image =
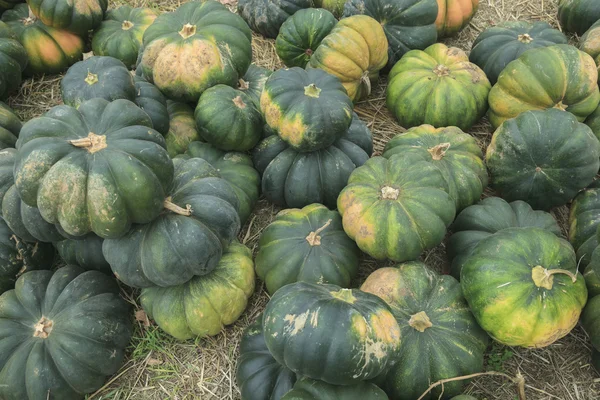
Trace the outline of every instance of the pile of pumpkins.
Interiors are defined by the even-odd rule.
[[[140,305],[161,329],[179,340],[216,335],[243,314],[259,276],[271,297],[263,313],[246,329],[241,343],[236,378],[243,400],[293,399],[473,399],[460,394],[466,381],[457,380],[429,389],[433,382],[481,372],[490,338],[509,346],[546,347],[569,333],[580,320],[593,341],[593,364],[600,370],[600,183],[594,180],[600,167],[600,92],[597,84],[600,61],[600,5],[594,0],[560,0],[559,19],[564,30],[582,35],[578,48],[567,44],[567,36],[544,22],[504,22],[481,32],[469,54],[435,41],[465,28],[477,10],[478,0],[347,0],[307,1],[241,0],[236,14],[214,0],[187,2],[168,14],[126,6],[107,11],[106,0],[29,0],[27,4],[0,1],[0,99],[17,91],[24,76],[65,72],[60,84],[62,104],[23,124],[7,104],[0,103],[0,399],[75,399],[99,389],[121,366],[132,332],[132,312],[117,282],[141,290]],[[381,155],[373,157],[373,134],[353,110],[383,74],[387,74],[387,109],[407,131],[392,137]],[[261,196],[282,209],[261,234],[256,255],[236,239]],[[273,72],[252,64],[252,30],[274,40],[276,52],[287,67]],[[418,261],[424,252],[441,244],[448,233],[449,275]],[[485,157],[475,138],[467,133],[486,113],[495,131]],[[398,265],[377,269],[356,289],[362,253],[378,260],[392,260]],[[572,202],[568,241],[549,210]],[[481,198],[489,183],[500,197]],[[88,44],[95,54],[80,61]]]

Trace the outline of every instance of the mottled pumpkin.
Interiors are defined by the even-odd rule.
[[[133,101],[139,107],[150,117],[154,129],[163,135],[166,135],[169,131],[170,124],[169,119],[169,113],[167,107],[167,101],[164,96],[157,87],[150,83],[143,77],[135,76],[133,78],[135,90],[135,97]],[[167,151],[168,149],[168,142],[167,144]]]
[[[595,0],[559,0],[558,7],[558,17],[560,24],[564,31],[577,33],[579,35],[583,35],[586,30],[593,24],[600,19],[600,4]]]
[[[15,147],[22,125],[22,124],[19,118],[10,107],[0,100],[0,149],[11,148]]]
[[[428,124],[437,127],[456,126],[464,130],[471,128],[486,113],[488,106],[487,99],[491,86],[485,74],[478,66],[469,62],[466,54],[460,49],[437,43],[424,50],[413,50],[405,54],[390,72],[386,96],[387,107],[403,127],[407,128],[424,124]]]
[[[99,26],[104,18],[104,14],[108,7],[108,0],[29,0],[28,4],[32,12],[43,24],[54,28],[68,31],[81,36],[87,35],[88,31],[92,30]]]
[[[569,231],[568,236],[569,240],[576,252],[579,263],[581,269],[585,268],[589,263],[593,253],[599,244],[597,236],[598,228],[600,225],[600,181],[596,180],[590,185],[576,196],[571,204],[569,218]]]
[[[579,48],[594,58],[600,75],[600,20],[590,27],[590,29],[580,38]]]
[[[374,384],[367,382],[362,382],[352,385],[346,385],[342,386],[329,384],[321,381],[307,378],[302,378],[296,382],[292,390],[284,395],[280,400],[336,400],[340,399],[349,400],[389,400],[384,391]]]
[[[381,25],[373,18],[366,15],[355,15],[341,20],[321,42],[312,56],[308,65],[312,68],[319,68],[339,78],[343,84],[350,98],[355,102],[365,98],[370,94],[372,82],[378,79],[380,70],[388,63],[388,41]]]
[[[490,121],[494,127],[500,126],[505,120],[513,118],[526,111],[553,108],[572,112],[581,123],[596,109],[600,100],[600,94],[597,83],[598,73],[594,60],[587,54],[569,45],[560,44],[531,50],[524,53],[517,59],[508,64],[499,77],[497,82],[490,91],[488,100],[490,109],[489,116]]]
[[[474,16],[478,8],[479,0],[437,0],[438,6],[438,14],[435,22],[438,32],[438,37],[440,38],[454,35],[466,27]]]
[[[17,36],[5,22],[0,21],[0,99],[4,99],[19,88],[21,83],[21,76],[28,62],[28,55],[21,43],[17,40]]]
[[[252,99],[259,110],[260,108],[260,98],[262,94],[265,83],[272,72],[271,70],[251,64],[243,77],[239,79],[237,89],[248,94]]]
[[[167,100],[167,109],[169,116],[169,128],[168,132],[165,136],[166,145],[169,156],[174,157],[185,152],[191,142],[200,140],[200,135],[197,128],[194,116],[194,109],[185,103],[177,102],[171,100]]]
[[[581,323],[584,329],[588,334],[593,346],[596,350],[600,349],[600,296],[595,296],[597,297],[590,298],[581,316]]]
[[[97,270],[112,275],[111,267],[103,256],[102,249],[103,239],[93,234],[89,234],[83,238],[76,240],[68,239],[60,241],[54,243],[56,250],[65,263],[71,265],[77,265],[86,270]]]
[[[595,271],[596,267],[595,267],[590,264],[585,269],[583,275],[585,279],[587,289],[589,298],[590,298],[600,295],[600,280],[599,276]],[[600,263],[600,251],[597,247],[592,256],[593,262]]]
[[[268,38],[276,38],[282,24],[299,10],[312,7],[312,0],[239,0],[237,8],[238,12],[250,27],[254,31]]]

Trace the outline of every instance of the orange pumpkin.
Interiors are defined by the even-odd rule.
[[[438,15],[435,23],[437,27],[439,37],[451,36],[466,27],[476,12],[479,4],[479,0],[437,0],[438,6]]]

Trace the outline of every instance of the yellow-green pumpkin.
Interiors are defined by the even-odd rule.
[[[579,48],[588,54],[593,57],[600,71],[600,20],[593,24],[585,33],[580,39]]]

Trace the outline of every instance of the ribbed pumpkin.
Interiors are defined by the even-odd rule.
[[[321,43],[322,40],[329,34],[336,24],[337,20],[332,13],[324,9],[309,8],[304,10],[299,11],[285,21],[281,27],[275,43],[276,53],[287,67],[299,67],[304,68],[310,60],[314,52]]]
[[[260,109],[260,99],[265,83],[272,72],[271,70],[251,64],[242,78],[239,79],[237,89],[246,93],[251,97],[258,109]]]
[[[596,350],[600,349],[600,296],[597,296],[590,299],[583,312],[581,318],[581,323],[583,327],[590,337],[593,346]]]
[[[267,125],[277,132],[280,137],[294,149],[303,152],[320,150],[331,145],[345,133],[351,124],[353,107],[352,103],[339,79],[323,71],[314,69],[304,70],[297,67],[289,69],[281,69],[273,73],[266,82],[260,100],[261,110],[264,115]]]
[[[103,256],[102,249],[103,239],[93,234],[90,234],[79,240],[74,240],[68,239],[60,241],[54,243],[55,248],[62,259],[68,264],[73,265],[77,265],[86,270],[97,270],[112,275],[111,267]]]
[[[535,211],[526,202],[519,200],[509,203],[498,197],[489,197],[476,204],[466,208],[458,215],[450,228],[452,234],[447,241],[446,248],[451,267],[451,273],[456,279],[460,279],[460,273],[463,265],[477,244],[482,240],[504,229],[513,228],[537,227],[561,236],[561,229],[552,215],[544,211]]]
[[[213,0],[201,1],[193,1],[182,5],[174,11],[160,15],[145,32],[143,38],[143,53],[140,66],[146,79],[157,86],[166,96],[174,100],[190,102],[196,102],[203,91],[217,84],[236,85],[239,78],[243,76],[250,64],[252,55],[250,30],[240,16],[232,13],[223,5]]]
[[[321,42],[311,58],[308,65],[312,68],[319,68],[339,78],[343,84],[351,100],[356,102],[370,95],[372,82],[378,79],[380,70],[385,67],[388,61],[388,41],[382,27],[377,20],[365,15],[355,15],[341,20]]]
[[[218,335],[224,327],[236,321],[245,309],[249,298],[254,290],[254,269],[251,250],[237,242],[232,242],[224,253],[214,270],[203,276],[195,276],[187,282],[180,285],[167,287],[151,287],[143,289],[140,297],[141,305],[146,312],[164,331],[178,339],[183,340],[198,336],[202,337]]]
[[[422,263],[416,261],[398,265],[392,268],[381,268],[372,273],[361,286],[361,290],[378,296],[388,303],[401,330],[401,341],[397,363],[377,381],[393,400],[414,400],[427,390],[432,382],[455,377],[468,375],[482,371],[483,367],[484,352],[488,343],[488,336],[477,324],[462,294],[460,283],[451,276],[437,274]],[[444,399],[461,393],[465,380],[447,383],[429,392],[425,399],[439,399],[443,391]]]
[[[179,154],[183,154],[187,149],[191,142],[200,140],[200,135],[197,128],[194,116],[194,109],[185,103],[177,102],[171,100],[167,100],[167,109],[169,116],[169,130],[165,137],[166,145],[169,156],[174,157]]]
[[[143,7],[141,8],[133,8],[128,5],[123,5],[118,8],[110,10],[106,13],[106,17],[94,34],[92,40],[92,49],[95,55],[115,57],[123,62],[130,69],[135,66],[144,33],[148,26],[150,26],[157,17],[157,13],[152,9]]]
[[[349,400],[389,400],[384,391],[373,383],[363,382],[357,384],[346,386],[333,385],[317,380],[307,378],[303,378],[296,382],[292,390],[284,395],[280,400],[336,400],[340,399]]]
[[[600,104],[599,107],[591,114],[586,118],[585,123],[587,125],[592,129],[592,131],[596,137],[600,140]]]
[[[589,298],[591,298],[600,295],[600,280],[599,276],[595,271],[597,268],[598,263],[600,263],[600,251],[597,247],[592,256],[592,262],[594,262],[596,266],[595,267],[590,263],[585,269],[583,275],[585,279],[587,289]]]
[[[19,118],[10,107],[0,100],[0,149],[10,148],[14,148],[22,126],[22,124]]]
[[[396,154],[412,153],[418,155],[424,160],[431,162],[442,174],[448,186],[450,196],[455,200],[457,212],[479,200],[488,183],[487,171],[482,159],[483,155],[475,139],[471,136],[466,134],[456,127],[439,128],[437,129],[430,125],[422,125],[411,129],[406,132],[395,136],[385,146],[383,157],[389,158]]]
[[[277,362],[284,365],[299,375],[338,385],[347,385],[374,378],[384,371],[395,361],[401,340],[399,327],[387,304],[377,296],[354,289],[343,289],[335,285],[298,282],[282,287],[272,296],[265,310],[263,320],[263,330],[267,347]],[[330,350],[323,352],[323,347]]]
[[[25,2],[22,0],[0,0],[0,14],[7,10],[12,9],[15,5]]]
[[[479,0],[437,0],[438,6],[438,15],[435,22],[438,30],[438,37],[447,37],[455,34],[467,26],[475,14],[478,8]]]
[[[486,160],[493,186],[507,201],[522,200],[527,202],[535,209],[548,209],[565,204],[592,182],[600,166],[600,143],[587,125],[578,122],[574,115],[555,109],[541,111],[531,111],[521,114],[516,118],[504,122],[494,134],[486,153]]]
[[[589,30],[581,37],[579,45],[580,49],[588,54],[593,57],[599,69],[600,69],[600,19],[595,24],[591,26]]]
[[[5,22],[0,21],[0,99],[4,99],[10,94],[18,89],[21,83],[21,76],[28,62],[28,56],[26,51],[18,40],[16,35]]]
[[[328,11],[334,15],[336,19],[341,19],[343,15],[345,0],[313,0],[313,7],[321,8]]]
[[[151,128],[152,124],[147,114],[130,101],[121,98],[110,103],[102,99],[93,99],[85,102],[77,109],[64,105],[56,106],[42,116],[31,120],[23,126],[20,134],[14,173],[16,187],[23,201],[30,206],[37,206],[46,221],[60,225],[65,232],[74,236],[82,236],[92,231],[102,237],[116,238],[125,234],[133,223],[148,223],[161,213],[165,196],[173,178],[173,165],[167,154],[163,137]]]
[[[583,35],[586,30],[593,24],[600,19],[600,4],[595,0],[559,0],[558,9],[558,17],[560,24],[564,31],[577,33],[579,35]]]
[[[377,20],[383,28],[389,44],[387,69],[391,68],[408,51],[414,49],[423,49],[435,43],[437,38],[437,29],[435,23],[438,13],[438,8],[436,0],[348,0],[344,6],[344,17],[359,14],[365,14]]]
[[[164,136],[169,132],[169,115],[167,107],[167,102],[164,96],[157,87],[146,81],[144,77],[134,76],[133,78],[135,89],[135,97],[134,101],[136,105],[146,112],[152,121],[153,128]]]
[[[75,34],[45,25],[31,14],[27,4],[19,4],[12,10],[7,11],[2,15],[2,19],[15,33],[19,41],[23,46],[28,56],[27,68],[23,71],[27,74],[56,74],[62,72],[79,60],[82,56],[84,45],[83,39]]]
[[[470,61],[479,66],[486,74],[492,84],[496,83],[500,74],[508,64],[516,59],[524,52],[531,49],[550,46],[556,44],[567,44],[566,36],[546,22],[540,21],[536,22],[522,21],[506,21],[484,30],[476,39],[473,44],[469,57]]]
[[[463,266],[461,273],[461,284],[463,292],[478,323],[493,338],[499,342],[511,346],[534,347],[546,347],[569,333],[577,323],[581,311],[587,300],[587,291],[583,277],[577,271],[577,263],[574,250],[567,241],[558,237],[554,233],[538,228],[509,228],[501,231],[479,242]]]
[[[102,386],[106,378],[119,370],[131,336],[131,318],[129,305],[119,295],[119,287],[113,279],[97,271],[84,271],[78,267],[68,266],[55,271],[31,271],[18,278],[15,289],[0,295],[0,345],[3,349],[0,365],[0,397],[7,400],[68,399],[84,399],[84,394],[93,392]]]
[[[268,136],[256,146],[253,153],[253,159],[255,167],[262,175],[262,191],[267,200],[279,206],[289,208],[300,208],[313,203],[320,203],[332,209],[336,208],[337,197],[346,184],[350,175],[355,168],[364,164],[369,158],[373,151],[372,135],[365,123],[360,120],[357,115],[353,114],[352,124],[345,135],[328,148],[316,152],[300,153],[291,148],[277,135]]]
[[[589,186],[578,194],[574,199],[570,207],[569,222],[569,240],[576,252],[580,265],[580,269],[584,268],[589,264],[592,254],[599,244],[597,237],[598,226],[600,226],[600,181],[596,180]]]
[[[44,24],[51,27],[68,31],[84,37],[91,30],[99,26],[104,18],[104,14],[108,7],[108,0],[29,0],[28,4],[33,14]]]
[[[14,184],[14,178],[13,173],[14,165],[14,161],[16,157],[16,150],[12,148],[8,148],[0,150],[0,201],[4,197],[6,193]]]
[[[446,234],[446,228],[454,218],[456,209],[454,201],[448,194],[448,188],[441,171],[417,154],[396,154],[389,159],[381,157],[373,157],[352,173],[345,188],[341,192],[337,201],[338,209],[342,217],[344,230],[357,244],[360,249],[376,259],[390,259],[396,261],[414,260],[425,250],[430,249],[440,244]]]
[[[282,24],[299,10],[311,7],[312,3],[311,0],[280,0],[276,2],[269,0],[240,0],[238,3],[238,12],[250,27],[254,31],[268,38],[276,38]]]
[[[253,148],[262,136],[264,122],[260,111],[252,99],[250,95],[226,85],[219,84],[208,89],[200,96],[194,115],[201,138],[219,149],[227,151],[247,151]]]
[[[135,226],[122,238],[105,240],[103,244],[103,254],[118,279],[132,287],[168,286],[181,285],[197,275],[206,275],[215,269],[223,251],[236,236],[240,228],[240,220],[238,214],[238,200],[233,189],[208,162],[202,159],[195,158],[190,160],[174,159],[175,175],[172,187],[164,199],[164,210],[160,215],[149,223]]]
[[[296,374],[275,360],[267,348],[262,329],[263,314],[259,314],[255,322],[246,328],[241,340],[236,370],[236,382],[243,400],[279,400],[283,395],[291,390],[296,380]]]
[[[424,50],[413,50],[405,54],[390,72],[386,97],[387,107],[403,127],[407,128],[424,124],[429,124],[435,127],[456,126],[466,131],[484,115],[488,108],[487,99],[491,86],[484,72],[474,64],[470,63],[466,54],[460,49],[437,43]]]
[[[341,216],[335,211],[331,211],[321,204],[313,204],[300,209],[287,209],[278,213],[273,222],[262,232],[259,243],[259,248],[256,258],[256,273],[265,282],[268,293],[274,293],[281,287],[294,282],[328,283],[348,288],[358,271],[360,253],[356,245],[343,231]]]
[[[526,111],[556,108],[572,112],[581,123],[596,109],[600,100],[600,95],[597,82],[598,74],[594,60],[587,54],[578,50],[573,46],[560,44],[531,50],[524,53],[517,59],[508,64],[499,77],[497,82],[490,91],[488,100],[490,108],[489,119],[493,126],[497,127],[507,119],[513,118]]]

